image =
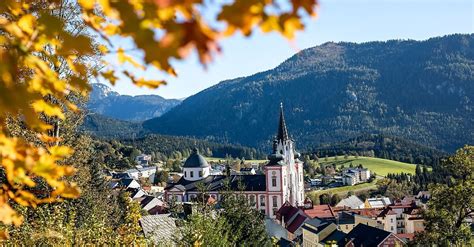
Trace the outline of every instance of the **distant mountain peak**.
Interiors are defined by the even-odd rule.
[[[158,95],[139,95],[135,96],[125,95],[121,95],[113,90],[107,85],[100,83],[91,83],[92,89],[87,107],[90,111],[101,114],[105,116],[121,120],[134,121],[142,121],[160,116],[174,107],[179,104],[182,100],[172,99],[166,99]]]

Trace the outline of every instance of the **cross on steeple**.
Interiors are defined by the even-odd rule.
[[[289,138],[284,117],[283,108],[283,103],[280,103],[280,117],[278,130],[277,139],[279,141],[283,141],[281,142],[288,140]]]

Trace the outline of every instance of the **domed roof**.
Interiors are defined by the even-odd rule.
[[[183,166],[183,168],[197,168],[202,167],[200,168],[208,167],[209,165],[203,156],[199,154],[198,150],[196,148],[192,151],[194,152],[188,157]]]

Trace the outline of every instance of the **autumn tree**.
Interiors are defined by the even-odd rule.
[[[448,246],[469,246],[472,242],[472,234],[468,220],[471,214],[474,213],[474,185],[473,181],[474,175],[474,146],[466,146],[458,150],[455,154],[442,162],[441,167],[449,175],[450,179],[449,184],[430,184],[429,189],[431,196],[427,206],[427,210],[423,214],[425,221],[425,231],[417,235],[416,239],[416,243],[421,246],[431,245]]]
[[[264,32],[275,31],[290,39],[294,37],[295,32],[304,28],[303,20],[307,16],[315,16],[316,0],[296,0],[283,5],[280,1],[258,0],[242,0],[228,1],[224,4],[210,3],[199,0],[184,1],[144,0],[129,1],[89,0],[68,1],[60,0],[20,1],[14,0],[2,0],[0,4],[0,103],[1,114],[0,119],[0,162],[5,179],[0,190],[0,223],[19,225],[23,220],[12,207],[12,202],[33,207],[41,204],[79,196],[78,186],[62,177],[74,174],[73,168],[61,162],[73,153],[73,148],[61,144],[60,123],[66,119],[65,110],[78,111],[78,106],[70,99],[75,95],[87,96],[90,89],[88,82],[95,77],[114,84],[122,77],[136,85],[154,88],[167,83],[163,80],[140,77],[136,70],[158,69],[164,74],[178,76],[170,61],[184,59],[193,51],[197,53],[200,63],[206,66],[220,50],[219,41],[238,32],[248,36],[258,29]],[[4,125],[10,118],[18,119],[23,127],[36,133],[34,140],[12,135]],[[51,190],[47,197],[38,197],[27,189],[37,186],[33,178],[43,178]],[[71,3],[80,5],[79,12],[67,8]],[[100,57],[115,57],[117,63],[109,63]],[[208,14],[217,9],[215,15]],[[132,44],[126,47],[123,43]]]

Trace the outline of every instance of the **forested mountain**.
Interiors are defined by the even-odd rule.
[[[79,129],[83,132],[96,137],[105,138],[113,138],[124,139],[137,137],[142,136],[147,132],[143,130],[141,123],[136,123],[128,121],[111,118],[100,114],[94,113],[88,113],[85,117],[83,123]]]
[[[117,119],[131,121],[142,121],[160,116],[180,103],[182,101],[175,99],[166,99],[157,95],[139,95],[137,96],[121,95],[116,92],[112,91],[112,89],[106,85],[99,83],[93,83],[92,86],[93,89],[87,105],[87,109],[93,112]]]
[[[279,104],[283,102],[288,129],[299,147],[313,147],[325,143],[332,143],[365,134],[383,134],[402,137],[429,146],[451,151],[468,143],[474,143],[474,34],[432,38],[426,41],[394,40],[385,42],[351,43],[328,43],[301,51],[273,69],[250,76],[225,81],[188,98],[161,117],[143,122],[145,128],[158,133],[212,138],[259,147],[268,147],[277,127]]]
[[[320,157],[342,155],[351,155],[370,156],[398,161],[415,164],[421,164],[433,166],[437,166],[441,158],[446,157],[448,154],[439,150],[422,145],[415,142],[392,136],[373,134],[367,134],[341,142],[333,144],[324,144],[316,148],[309,150],[304,154],[314,154]]]

